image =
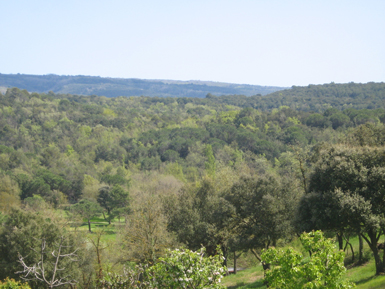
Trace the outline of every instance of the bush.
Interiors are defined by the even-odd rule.
[[[327,289],[347,289],[352,288],[356,285],[346,280],[342,281],[342,277],[346,270],[344,266],[344,252],[336,250],[334,242],[330,239],[326,239],[321,231],[301,234],[301,242],[305,249],[311,253],[310,259],[305,262],[302,255],[291,248],[284,251],[276,249],[269,249],[262,253],[262,261],[277,267],[267,271],[265,279],[271,288],[289,289],[302,288]]]
[[[30,286],[26,283],[22,283],[19,281],[15,281],[14,279],[10,279],[7,277],[4,281],[0,281],[0,289],[31,289]]]

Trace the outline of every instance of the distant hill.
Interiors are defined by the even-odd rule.
[[[282,90],[266,95],[256,95],[249,97],[242,95],[225,95],[218,97],[209,95],[207,99],[218,104],[239,106],[244,108],[249,107],[264,111],[269,111],[284,106],[290,107],[291,109],[305,111],[323,112],[332,107],[338,110],[343,110],[351,108],[356,109],[385,109],[385,82],[378,83],[370,82],[365,84],[359,83],[352,83],[338,84],[334,83],[319,85],[310,85],[302,87],[294,86],[292,88]],[[189,100],[196,102],[201,100]]]
[[[188,97],[203,98],[208,94],[219,95],[241,95],[250,96],[259,94],[266,95],[286,88],[283,87],[264,86],[241,84],[237,84],[203,81],[186,81],[164,80],[154,80],[114,78],[109,78],[94,76],[63,76],[51,74],[47,75],[5,74],[0,74],[0,87],[17,87],[32,92],[38,92],[40,93],[52,91],[56,93],[82,95],[96,95],[109,97],[128,96],[146,96],[169,97]]]

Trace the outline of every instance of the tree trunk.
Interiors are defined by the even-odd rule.
[[[376,275],[378,275],[384,272],[384,266],[378,251],[377,246],[378,239],[377,234],[378,233],[373,230],[368,232],[368,238],[364,235],[362,233],[362,236],[368,244],[370,248],[372,251],[375,261],[376,271]]]
[[[238,273],[237,272],[237,260],[236,251],[234,251],[234,267],[233,265],[234,269],[234,274]],[[384,251],[385,253],[385,250]]]
[[[358,234],[359,240],[359,263],[361,264],[363,261],[363,239],[361,235],[362,234]]]
[[[376,270],[376,275],[378,275],[384,271],[383,268],[383,264],[377,248],[375,244],[373,247],[371,247],[375,260]]]
[[[91,228],[91,223],[89,218],[88,221],[89,232],[92,233]]]
[[[337,232],[337,236],[339,247],[340,252],[342,249],[343,251],[343,234],[344,233],[340,232],[338,234]]]
[[[352,244],[349,242],[350,248],[351,248],[352,256],[352,262],[354,262],[355,258],[355,256]]]
[[[352,262],[354,262],[355,258],[354,250],[352,245],[349,241],[350,238],[345,237],[345,235],[343,235],[345,239],[346,243],[344,248],[344,252],[346,249],[347,251],[346,255],[348,255],[348,247],[349,245],[352,253]]]

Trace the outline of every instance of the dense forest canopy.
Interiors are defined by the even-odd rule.
[[[260,261],[262,248],[282,245],[304,230],[323,229],[342,238],[346,233],[360,235],[369,245],[376,259],[376,274],[384,271],[384,258],[380,256],[376,245],[384,229],[384,192],[382,182],[376,181],[376,187],[362,181],[383,179],[384,165],[382,148],[385,143],[385,83],[354,84],[350,83],[318,86],[296,87],[265,96],[258,95],[249,97],[238,95],[216,96],[209,93],[205,98],[171,97],[108,97],[47,93],[34,93],[10,87],[0,98],[0,220],[4,225],[0,233],[0,260],[8,260],[9,265],[0,270],[0,279],[17,276],[17,245],[13,251],[6,250],[10,243],[34,245],[24,237],[32,232],[35,239],[52,241],[46,248],[54,248],[56,240],[68,235],[66,242],[82,249],[80,266],[71,264],[70,269],[84,276],[82,284],[103,279],[103,268],[98,249],[103,248],[98,231],[88,239],[88,248],[81,244],[82,235],[68,228],[76,227],[76,218],[88,221],[87,231],[92,232],[90,219],[102,216],[109,223],[120,222],[116,240],[121,251],[104,257],[104,263],[126,265],[133,261],[152,265],[171,248],[182,246],[198,251],[203,244],[210,256],[220,248],[224,254],[249,251]],[[54,227],[53,236],[40,226]],[[330,186],[320,185],[325,179]],[[26,260],[33,263],[35,255]],[[361,171],[349,167],[363,167]],[[19,248],[27,256],[28,250]],[[336,216],[345,216],[336,222]],[[37,283],[30,283],[38,289]]]

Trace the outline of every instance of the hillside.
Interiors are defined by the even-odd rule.
[[[271,102],[263,109],[253,109],[260,104],[257,96],[208,96],[204,98],[116,97],[90,96],[48,93],[33,93],[13,87],[0,96],[0,230],[0,259],[5,260],[0,266],[0,280],[9,277],[21,279],[15,272],[19,271],[18,253],[27,257],[31,247],[37,248],[46,228],[55,234],[48,245],[52,248],[65,233],[72,247],[83,248],[77,252],[84,257],[82,262],[74,262],[65,272],[79,282],[79,288],[94,288],[102,278],[95,269],[111,266],[116,274],[123,274],[127,260],[144,264],[166,255],[166,249],[181,244],[192,250],[199,250],[203,244],[210,256],[219,244],[228,258],[249,250],[255,264],[260,253],[271,241],[281,248],[299,232],[323,229],[332,237],[337,230],[345,230],[338,237],[339,248],[344,249],[356,235],[354,229],[367,220],[377,220],[384,224],[385,176],[385,109],[337,109],[343,91],[349,86],[351,92],[362,88],[362,96],[356,97],[350,93],[346,97],[356,101],[356,107],[383,104],[383,84],[342,84],[310,88],[293,88],[298,96],[290,105],[316,105],[323,112],[306,111],[285,106],[290,99],[289,91],[283,91],[277,97],[265,96]],[[373,231],[360,233],[367,247],[384,234],[375,222]],[[355,204],[349,198],[352,191],[359,195],[366,217],[356,223]],[[102,267],[97,260],[97,238],[114,245],[105,250]],[[356,254],[356,261],[361,264],[371,255],[381,258],[374,246],[365,254]],[[366,276],[377,275],[384,271],[379,262]],[[327,93],[335,91],[327,97],[313,97],[325,87]],[[29,220],[36,225],[14,224],[19,220]],[[335,207],[339,204],[352,204],[352,211],[347,207]],[[33,257],[27,262],[34,265],[40,259]],[[84,247],[86,241],[96,245]],[[157,231],[147,231],[157,225]],[[38,240],[30,244],[23,241]],[[63,224],[68,224],[62,234]],[[334,191],[337,183],[341,188]]]
[[[128,96],[140,96],[177,97],[189,97],[202,98],[210,93],[216,95],[228,95],[232,94],[250,96],[259,94],[264,95],[283,89],[282,87],[262,86],[242,84],[237,84],[202,81],[186,81],[164,80],[154,80],[114,78],[107,78],[95,76],[61,76],[52,74],[48,75],[7,74],[6,74],[0,74],[0,87],[17,87],[21,89],[25,89],[31,92],[36,92],[40,93],[52,91],[56,93],[86,95],[96,95],[109,97]]]

